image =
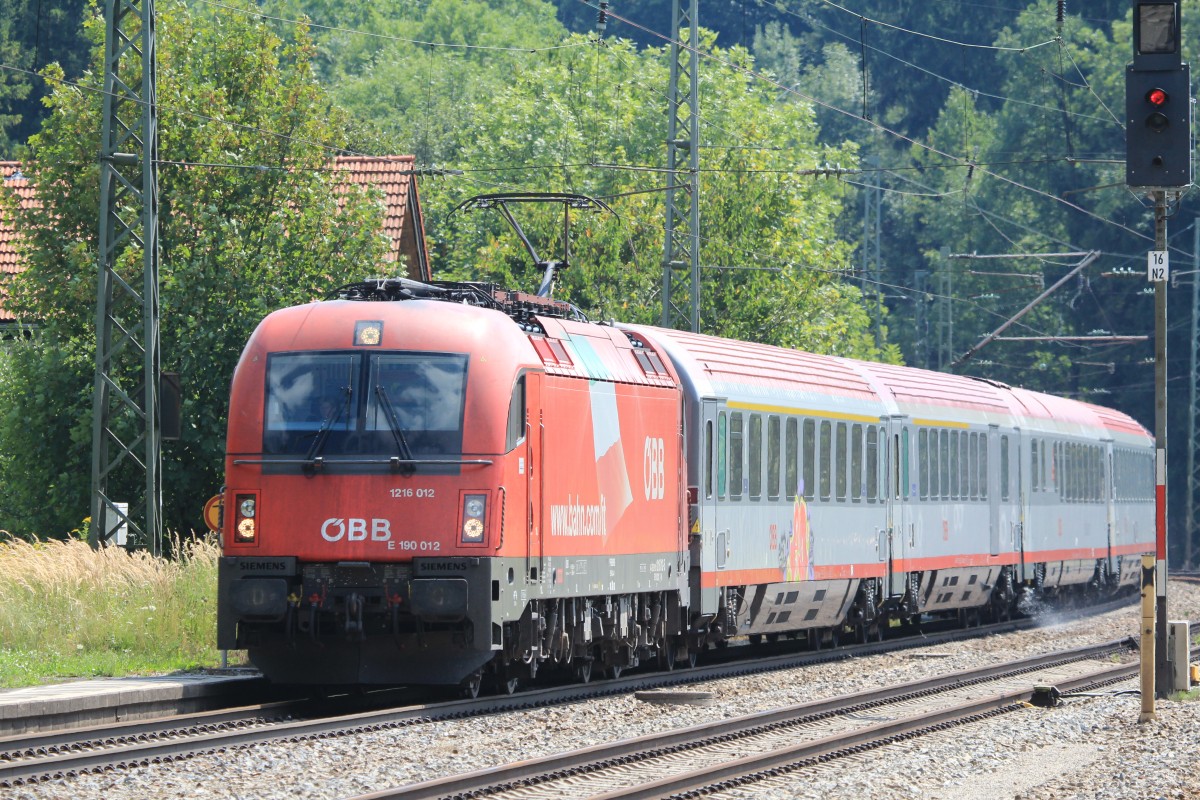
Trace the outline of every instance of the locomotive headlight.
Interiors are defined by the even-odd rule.
[[[252,494],[240,494],[235,496],[235,506],[236,512],[234,521],[233,542],[240,544],[255,544],[257,535],[256,508],[256,496]]]
[[[235,540],[239,542],[249,543],[254,541],[256,535],[254,519],[248,518],[243,518],[238,524],[236,529]]]
[[[461,532],[461,542],[465,544],[479,544],[484,541],[486,512],[486,495],[476,494],[464,495],[463,502],[463,516]]]
[[[477,519],[469,519],[464,523],[463,532],[463,538],[464,542],[478,542],[482,540],[483,530],[483,523]]]

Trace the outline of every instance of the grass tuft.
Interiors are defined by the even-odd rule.
[[[215,605],[218,547],[213,539],[171,539],[172,559],[157,559],[144,552],[131,553],[117,546],[95,550],[78,538],[29,542],[0,533],[0,686],[15,687],[71,678],[156,673],[217,666],[220,652],[215,648]]]

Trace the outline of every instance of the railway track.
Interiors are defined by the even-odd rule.
[[[711,651],[714,663],[687,670],[634,674],[615,680],[531,690],[512,695],[439,702],[413,703],[413,692],[375,693],[360,697],[335,698],[323,705],[305,701],[288,701],[151,720],[0,739],[0,787],[10,787],[82,774],[171,761],[196,755],[250,747],[263,742],[349,735],[437,721],[561,704],[609,695],[714,680],[945,643],[962,638],[1016,631],[1039,625],[1037,618],[1025,618],[968,629],[918,633],[912,636],[821,651],[783,652],[785,643]],[[1085,610],[1088,614],[1101,613],[1129,604],[1127,600]],[[355,713],[344,713],[348,704],[355,707]]]
[[[1096,663],[1117,654],[1130,654],[1137,644],[1130,638],[886,688],[843,696],[579,750],[364,795],[353,800],[425,800],[429,798],[493,798],[497,800],[578,797],[600,800],[677,797],[720,791],[905,739],[932,733],[954,725],[1025,708],[1038,685],[1052,686],[1061,692],[1095,688],[1124,680],[1137,672],[1137,664]]]

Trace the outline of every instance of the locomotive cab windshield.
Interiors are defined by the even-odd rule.
[[[320,457],[372,457],[410,460],[458,458],[463,452],[463,424],[468,358],[463,354],[402,351],[344,352],[283,352],[270,354],[267,365],[263,438],[263,454],[270,456],[300,457],[308,461]]]

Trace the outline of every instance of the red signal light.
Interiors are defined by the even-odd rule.
[[[1146,96],[1147,101],[1155,107],[1162,107],[1169,100],[1168,95],[1164,90],[1157,88],[1150,90]]]

